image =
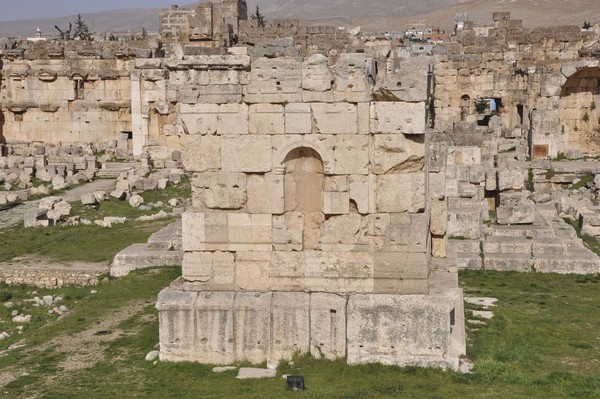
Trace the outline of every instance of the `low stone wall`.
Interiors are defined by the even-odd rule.
[[[70,270],[24,270],[19,268],[19,266],[11,267],[7,267],[3,266],[0,270],[0,280],[9,285],[29,285],[41,288],[52,289],[70,285],[83,287],[97,285],[101,277],[105,273],[99,271],[93,272]]]

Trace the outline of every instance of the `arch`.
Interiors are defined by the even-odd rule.
[[[322,168],[325,175],[333,174],[333,169],[335,162],[333,156],[333,150],[327,151],[323,145],[308,138],[305,137],[300,140],[285,146],[278,150],[274,156],[274,169],[283,168],[280,173],[285,173],[285,162],[288,155],[298,148],[307,148],[315,151],[322,163]]]
[[[598,108],[600,104],[600,66],[584,66],[571,73],[562,86],[559,97],[559,107],[560,151],[566,152],[572,150],[580,151],[585,154],[600,154],[600,112]]]
[[[467,116],[471,114],[471,100],[469,95],[466,94],[461,97],[461,108],[460,106],[461,112],[461,121],[465,121]]]
[[[284,181],[284,204],[285,212],[323,212],[323,192],[324,184],[323,165],[320,155],[313,149],[306,147],[298,147],[288,153],[284,161],[286,169]]]

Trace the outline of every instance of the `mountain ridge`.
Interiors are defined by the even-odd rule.
[[[556,0],[512,0],[508,3],[504,0],[423,0],[417,3],[409,0],[371,0],[367,2],[356,0],[331,0],[327,2],[318,2],[314,0],[260,0],[260,9],[267,19],[282,19],[291,18],[304,20],[307,25],[319,25],[323,24],[353,26],[362,26],[365,31],[386,31],[401,30],[416,26],[434,26],[451,30],[456,13],[467,12],[472,20],[478,25],[491,25],[494,11],[510,11],[513,19],[522,19],[524,27],[563,25],[582,25],[584,21],[595,23],[600,21],[600,7],[596,5],[597,0],[575,0],[568,2]],[[134,8],[103,11],[93,13],[81,14],[91,31],[98,33],[107,32],[140,32],[144,28],[150,32],[158,31],[158,9],[139,9]],[[46,36],[56,35],[55,25],[63,29],[76,19],[76,14],[62,17],[11,21],[0,21],[0,37],[33,36],[38,25]],[[256,0],[248,1],[249,16],[256,10]],[[197,2],[180,6],[186,8],[193,7]]]

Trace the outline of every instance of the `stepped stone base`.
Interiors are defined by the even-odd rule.
[[[255,363],[271,360],[290,359],[294,352],[309,352],[317,357],[336,358],[346,356],[349,364],[378,362],[393,365],[410,365],[458,369],[458,356],[464,351],[459,344],[461,331],[458,314],[462,309],[462,291],[457,288],[433,295],[354,294],[342,295],[326,293],[286,292],[231,292],[185,291],[178,287],[180,280],[160,292],[156,306],[159,312],[160,328],[160,359],[168,361],[192,361],[210,364],[226,364],[245,360]]]
[[[113,277],[123,277],[129,274],[133,270],[168,265],[182,265],[183,251],[158,250],[154,250],[147,244],[133,244],[117,254],[114,259],[110,269],[110,275]]]

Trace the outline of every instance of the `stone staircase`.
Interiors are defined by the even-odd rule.
[[[118,178],[122,172],[127,172],[134,167],[134,162],[107,162],[103,164],[101,169],[97,172],[96,176],[100,178]]]
[[[150,236],[147,243],[143,244],[134,244],[124,249],[115,256],[110,269],[110,275],[114,277],[122,277],[127,275],[133,270],[168,265],[181,265],[183,257],[181,226],[181,218]]]
[[[552,205],[536,205],[534,223],[530,225],[491,225],[485,229],[484,236],[481,240],[449,240],[448,249],[448,258],[455,258],[457,267],[464,269],[478,269],[527,272],[535,271],[543,272],[589,274],[597,273],[600,269],[600,258],[585,246],[571,226],[565,223],[556,213]]]

